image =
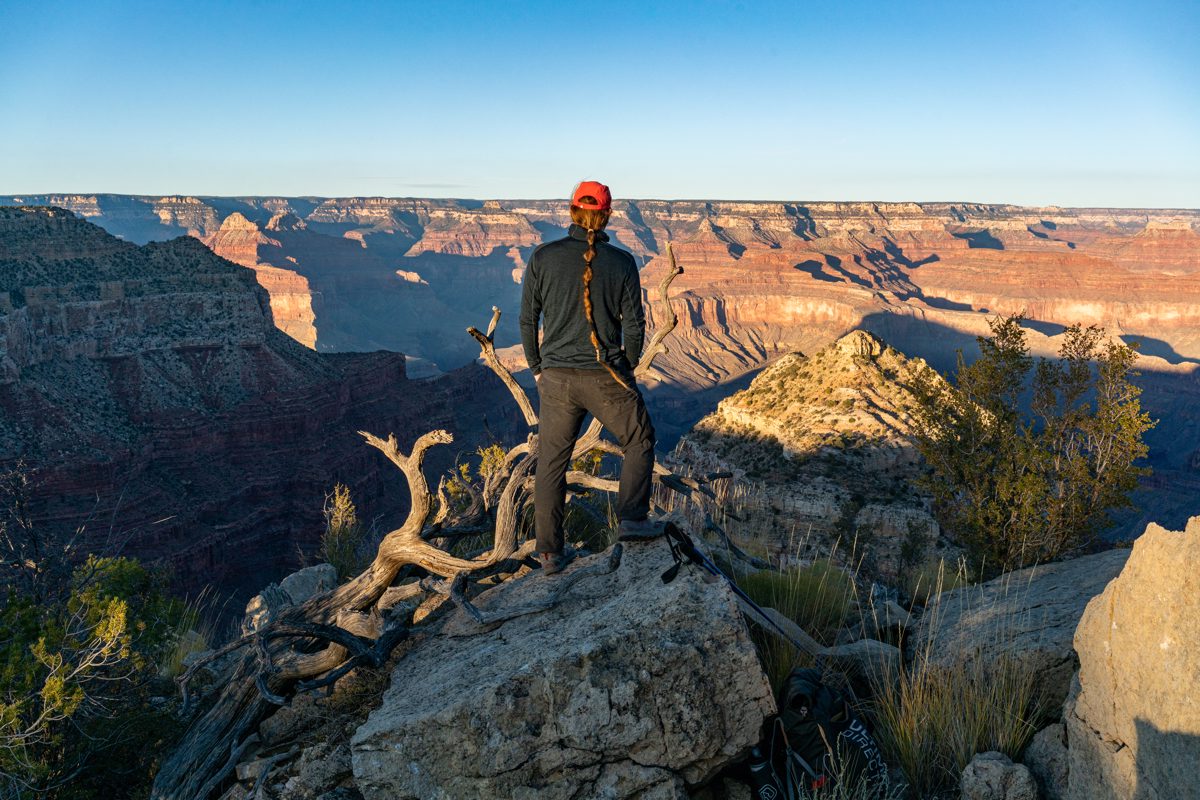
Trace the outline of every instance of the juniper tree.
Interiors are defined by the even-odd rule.
[[[930,468],[922,484],[933,496],[936,513],[943,527],[963,545],[976,571],[988,574],[1067,556],[1093,546],[1111,521],[1111,511],[1131,505],[1130,493],[1150,470],[1137,462],[1149,452],[1142,435],[1155,424],[1140,407],[1140,389],[1133,383],[1136,348],[1106,337],[1103,327],[1073,325],[1064,331],[1057,359],[1032,359],[1020,314],[990,320],[991,336],[979,336],[980,357],[968,365],[960,350],[953,383],[944,382],[929,368],[916,381],[918,447]]]

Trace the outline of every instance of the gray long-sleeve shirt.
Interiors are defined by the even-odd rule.
[[[535,375],[546,367],[601,368],[591,341],[583,301],[584,254],[587,248],[587,231],[572,223],[566,237],[540,245],[530,255],[523,281],[522,303],[519,320],[523,347],[528,364]],[[627,371],[638,363],[644,343],[645,320],[638,267],[630,253],[609,243],[607,235],[601,231],[595,234],[596,254],[592,263],[591,295],[594,319],[601,346],[601,356],[614,368]],[[538,336],[539,317],[543,321],[544,335],[540,344]]]

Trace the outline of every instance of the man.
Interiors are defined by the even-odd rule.
[[[540,404],[540,424],[535,487],[535,532],[539,559],[546,574],[558,573],[572,557],[565,551],[562,525],[566,487],[565,478],[585,414],[590,413],[616,437],[624,456],[616,510],[622,539],[646,539],[659,533],[648,519],[655,438],[651,421],[633,375],[644,345],[645,323],[637,264],[630,253],[611,244],[605,231],[611,212],[611,195],[607,185],[584,180],[574,190],[570,207],[571,225],[565,238],[540,245],[530,256],[524,278],[520,326],[526,360],[537,381]],[[539,317],[543,320],[544,334],[539,344]]]

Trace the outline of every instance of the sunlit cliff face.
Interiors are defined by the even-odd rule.
[[[672,288],[682,298],[681,331],[688,361],[704,352],[711,373],[668,358],[663,369],[685,383],[715,381],[760,364],[773,353],[827,342],[882,313],[916,318],[973,335],[982,329],[976,316],[1023,310],[1036,322],[1105,324],[1118,333],[1161,339],[1181,357],[1200,357],[1200,336],[1191,332],[1199,321],[1200,213],[1194,211],[1034,208],[973,204],[863,203],[759,203],[683,201],[618,201],[608,232],[647,265],[642,285],[651,291],[664,268],[665,244],[672,242],[685,271]],[[557,201],[472,201],[372,198],[218,198],[64,195],[0,199],[4,203],[56,202],[135,242],[191,234],[224,257],[255,269],[270,294],[278,325],[303,344],[320,349],[399,349],[451,367],[474,357],[472,351],[436,333],[423,319],[438,315],[446,325],[477,324],[494,303],[515,313],[521,267],[533,246],[560,235],[567,221],[565,204]],[[501,325],[501,342],[512,333],[513,313]]]
[[[667,440],[683,431],[762,365],[789,351],[813,352],[857,327],[876,332],[897,349],[950,369],[960,347],[969,353],[995,313],[1025,312],[1034,353],[1053,354],[1062,327],[1075,322],[1104,325],[1114,335],[1142,341],[1145,403],[1155,415],[1172,417],[1149,434],[1160,469],[1184,470],[1164,481],[1174,486],[1189,476],[1200,439],[1200,389],[1192,375],[1200,353],[1200,214],[1195,210],[1063,209],[956,203],[762,203],[638,200],[617,202],[608,232],[644,265],[642,280],[651,324],[663,318],[655,301],[670,242],[684,271],[670,287],[679,325],[648,383]],[[524,260],[538,243],[561,236],[567,222],[566,202],[356,198],[209,198],[90,195],[21,197],[21,203],[58,203],[135,242],[192,234],[227,258],[252,268],[267,291],[276,325],[297,341],[321,351],[399,350],[442,370],[470,362],[478,355],[473,342],[455,332],[485,323],[494,304],[504,312],[496,340],[508,363],[522,364],[515,327]]]

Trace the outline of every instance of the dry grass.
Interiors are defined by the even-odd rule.
[[[1039,676],[1031,664],[1010,658],[964,658],[952,663],[934,656],[932,639],[895,681],[873,680],[874,698],[867,709],[876,726],[875,734],[888,759],[901,768],[916,797],[929,798],[940,797],[956,791],[963,771],[975,754],[988,751],[1001,751],[1015,760],[1046,717],[1048,710],[1038,682]],[[940,616],[945,574],[943,570],[931,589],[933,604],[925,611],[935,628]],[[997,633],[998,651],[1005,651],[1004,643],[1016,634],[1004,627]]]
[[[852,577],[829,560],[819,560],[809,565],[779,569],[768,569],[735,573],[733,577],[741,589],[760,605],[773,608],[790,618],[822,644],[831,645],[847,618],[855,590]],[[773,690],[777,693],[793,668],[812,666],[812,658],[775,634],[755,627],[750,631],[758,653]]]
[[[216,644],[218,639],[218,614],[214,607],[214,596],[206,588],[199,596],[179,601],[182,607],[174,624],[169,647],[158,668],[160,676],[173,680],[184,671],[189,656],[209,650]]]
[[[321,540],[320,557],[335,568],[339,583],[360,573],[370,560],[366,550],[367,531],[358,518],[348,487],[339,482],[326,497],[323,509],[326,525]]]
[[[897,683],[879,682],[870,711],[876,725],[876,735],[890,762],[898,764],[919,797],[937,796],[941,792],[954,791],[967,764],[976,753],[996,750],[1016,758],[1035,732],[1038,719],[1036,676],[1014,661],[1002,659],[985,667],[978,660],[966,666],[940,667],[923,661],[903,671]]]
[[[943,558],[935,561],[929,561],[905,572],[902,577],[901,588],[912,599],[913,603],[924,606],[929,604],[938,594],[965,586],[971,583],[965,563],[961,562],[956,565],[948,564]]]
[[[854,590],[852,579],[844,570],[827,560],[819,560],[807,566],[746,572],[735,576],[737,584],[760,605],[773,607],[796,622],[822,644],[830,644],[846,620]]]

